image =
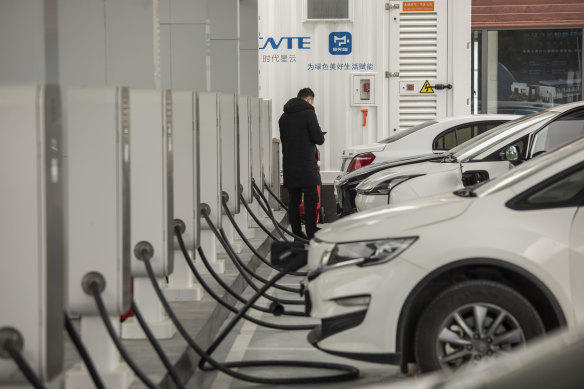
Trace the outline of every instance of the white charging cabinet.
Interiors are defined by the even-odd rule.
[[[171,90],[137,89],[130,89],[130,113],[132,153],[130,158],[131,174],[131,218],[132,276],[147,277],[145,265],[133,252],[138,242],[147,241],[153,246],[154,253],[150,261],[156,277],[167,277],[173,270],[174,246],[173,225],[173,155],[172,94]]]
[[[252,187],[251,183],[252,171],[251,132],[250,102],[251,98],[247,96],[239,96],[238,111],[239,115],[239,142],[240,164],[240,181],[242,188],[242,193],[244,198],[248,203],[252,201]]]
[[[187,251],[192,255],[193,251],[200,246],[200,230],[199,199],[200,195],[199,172],[199,135],[195,125],[197,120],[196,113],[196,94],[192,91],[173,91],[173,148],[174,218],[184,222],[185,229],[182,235]],[[184,258],[176,237],[173,237],[175,253],[174,271],[168,278],[168,282],[164,290],[165,296],[169,301],[196,301],[202,298],[201,286],[196,283],[193,275]]]
[[[260,109],[260,134],[261,140],[260,140],[262,164],[262,173],[260,183],[256,178],[256,182],[263,192],[267,191],[263,188],[266,182],[269,186],[271,183],[271,170],[272,162],[271,164],[272,152],[272,101],[262,99]]]
[[[238,100],[236,94],[228,94],[222,93],[218,95],[219,100],[220,114],[221,144],[221,152],[222,156],[221,165],[222,189],[229,197],[227,204],[229,209],[232,214],[237,214],[240,210],[239,190],[240,180],[240,156],[239,149],[240,137],[239,133]]]
[[[83,278],[90,272],[98,272],[105,278],[106,284],[102,296],[109,315],[116,316],[126,312],[130,305],[131,226],[130,213],[130,110],[129,90],[125,87],[97,86],[93,87],[70,87],[68,91],[68,150],[67,154],[68,172],[68,241],[69,275],[68,279],[69,311],[84,315],[99,315],[94,299],[82,290]]]
[[[200,180],[201,184],[200,195],[201,204],[207,204],[210,208],[210,217],[217,228],[221,227],[222,217],[221,204],[222,186],[221,165],[222,161],[221,146],[221,132],[219,118],[219,110],[218,95],[215,93],[203,92],[197,92],[197,107],[198,129],[200,140]],[[208,230],[207,223],[203,220],[201,223],[201,229]]]
[[[251,145],[250,150],[252,157],[252,167],[251,171],[252,173],[251,177],[255,180],[256,185],[261,188],[263,187],[262,180],[262,153],[261,118],[261,111],[262,99],[253,97],[250,98],[251,138]],[[253,191],[252,193],[252,203],[253,201]]]
[[[199,165],[199,134],[195,124],[197,120],[196,113],[196,94],[191,91],[173,91],[173,117],[174,149],[173,153],[174,209],[174,218],[182,220],[185,224],[185,231],[182,236],[187,248],[191,250],[197,248],[200,243],[200,228],[201,224],[198,205],[200,196]],[[175,249],[179,249],[178,243],[174,244]]]
[[[0,317],[0,338],[10,333],[10,328],[15,329],[22,336],[23,346],[21,353],[42,381],[48,382],[60,373],[63,367],[64,349],[63,329],[65,245],[63,185],[61,112],[60,91],[56,85],[17,84],[0,84],[0,212]],[[0,386],[27,382],[14,361],[9,359],[0,358]]]

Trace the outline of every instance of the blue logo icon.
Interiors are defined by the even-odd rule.
[[[350,32],[333,32],[329,34],[329,53],[333,55],[349,55],[352,51],[352,36]]]

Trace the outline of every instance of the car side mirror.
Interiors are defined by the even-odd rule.
[[[517,146],[510,146],[501,152],[501,157],[503,160],[510,161],[518,161],[519,159],[519,151]]]

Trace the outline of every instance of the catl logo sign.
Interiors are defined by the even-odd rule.
[[[262,50],[267,48],[276,50],[281,48],[290,50],[295,49],[300,49],[305,50],[310,49],[310,37],[281,37],[278,39],[273,37],[269,37],[265,40],[263,37],[259,37],[259,49]]]

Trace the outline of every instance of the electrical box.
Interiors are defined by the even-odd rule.
[[[130,143],[130,95],[127,87],[96,86],[92,87],[69,87],[68,92],[67,116],[68,144],[66,160],[68,168],[68,272],[69,311],[84,315],[99,315],[93,296],[86,295],[82,288],[83,279],[89,272],[98,272],[106,279],[106,285],[102,297],[109,314],[114,316],[126,313],[130,306],[131,227],[130,202],[131,192],[130,169],[131,148]]]
[[[360,73],[358,74],[352,74],[352,97],[351,104],[356,106],[365,105],[375,105],[375,85],[376,75],[367,73]]]
[[[0,200],[0,334],[1,338],[8,327],[17,330],[23,341],[22,353],[35,373],[46,383],[59,374],[63,368],[64,350],[63,332],[65,244],[63,185],[61,110],[59,86],[30,84],[22,85],[0,84]],[[0,385],[27,382],[14,361],[9,358],[0,358]]]
[[[204,92],[197,92],[197,107],[198,129],[200,140],[200,159],[202,166],[200,170],[200,182],[202,183],[200,193],[200,203],[209,205],[211,212],[210,217],[217,228],[221,228],[222,216],[222,187],[221,164],[222,160],[221,147],[221,130],[219,126],[219,116],[218,97],[216,93]],[[201,229],[209,229],[205,220],[201,222]]]
[[[238,195],[240,182],[240,164],[239,147],[240,137],[239,133],[238,102],[238,97],[234,94],[228,94],[222,93],[218,95],[220,109],[221,147],[222,158],[221,163],[222,190],[228,194],[229,198],[227,203],[231,213],[236,215],[240,210],[240,200]]]
[[[240,179],[242,187],[242,194],[245,200],[249,203],[252,201],[252,186],[251,182],[252,172],[251,131],[251,118],[250,113],[251,97],[245,96],[238,96],[239,101],[238,108],[240,143]]]
[[[130,159],[131,179],[131,223],[132,275],[146,277],[147,273],[143,261],[134,256],[134,248],[141,241],[148,241],[154,247],[154,254],[150,261],[156,276],[161,277],[169,276],[173,269],[174,244],[173,227],[173,159],[172,92],[168,90],[140,89],[130,89],[130,114],[132,151]]]
[[[260,131],[261,135],[261,143],[260,141],[262,160],[262,173],[260,182],[256,179],[257,184],[265,193],[264,184],[265,183],[271,184],[271,163],[272,145],[271,147],[272,139],[272,100],[261,100],[261,109],[260,113],[261,121]]]
[[[250,97],[250,111],[251,125],[250,129],[251,133],[251,146],[250,150],[252,157],[252,162],[251,176],[255,181],[258,187],[262,188],[262,170],[261,125],[261,111],[262,99],[253,97]],[[252,201],[249,203],[253,203],[253,191],[250,193]]]
[[[199,167],[199,134],[195,126],[196,120],[196,94],[191,91],[173,91],[173,176],[174,188],[173,192],[174,198],[174,218],[182,220],[186,227],[183,237],[186,247],[191,250],[200,247],[200,218],[198,206],[200,194]],[[178,243],[175,238],[175,249],[179,249]]]

